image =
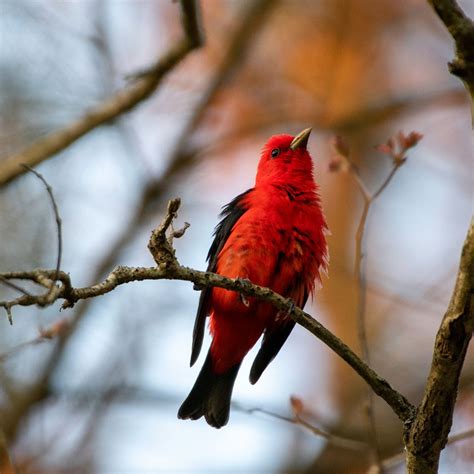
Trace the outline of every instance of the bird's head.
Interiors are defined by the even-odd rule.
[[[309,136],[311,132],[311,128],[307,128],[297,135],[293,136],[284,134],[272,136],[267,142],[263,148],[259,164],[256,179],[256,185],[280,183],[298,184],[313,183],[313,166],[311,157],[307,149],[307,144]]]

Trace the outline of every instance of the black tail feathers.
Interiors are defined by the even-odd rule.
[[[240,363],[234,366],[223,374],[215,374],[213,371],[210,350],[204,364],[190,393],[179,409],[178,414],[178,418],[195,420],[204,416],[208,424],[216,428],[220,428],[227,424],[229,417],[231,398],[233,387],[238,371],[240,367]]]

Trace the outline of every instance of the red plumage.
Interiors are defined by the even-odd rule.
[[[280,294],[293,300],[297,306],[303,307],[320,277],[320,272],[326,270],[328,256],[325,235],[327,228],[313,176],[313,165],[306,146],[311,129],[307,129],[297,136],[279,135],[271,137],[263,149],[254,187],[236,198],[223,209],[222,220],[216,228],[215,238],[208,255],[209,270],[228,277],[248,279],[256,284],[270,288]],[[263,334],[262,345],[251,369],[250,380],[254,384],[278,352],[294,326],[293,320],[287,315],[279,313],[272,305],[253,298],[244,298],[238,293],[213,287],[202,292],[195,323],[191,366],[196,360],[201,348],[206,316],[210,316],[210,329],[213,339],[206,361],[190,394],[179,410],[178,417],[196,419],[204,416],[210,425],[219,428],[227,423],[233,384],[243,358]]]

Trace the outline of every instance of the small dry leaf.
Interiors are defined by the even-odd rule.
[[[290,402],[292,410],[295,416],[297,417],[301,414],[304,409],[304,405],[301,399],[295,396],[291,396],[290,398]]]

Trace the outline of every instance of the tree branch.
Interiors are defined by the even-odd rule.
[[[215,286],[238,292],[248,297],[256,297],[272,304],[281,311],[286,313],[328,346],[342,358],[371,386],[375,393],[385,400],[401,420],[407,423],[412,419],[414,408],[405,397],[392,388],[387,381],[382,378],[362,360],[346,345],[314,318],[295,306],[293,302],[267,288],[255,285],[245,280],[229,278],[209,272],[203,272],[180,265],[175,256],[174,250],[166,234],[179,207],[180,199],[170,201],[167,214],[162,222],[153,232],[148,246],[158,266],[151,268],[118,266],[114,269],[104,281],[90,287],[78,288],[72,287],[69,276],[64,272],[60,272],[61,285],[57,287],[56,299],[64,299],[63,308],[72,307],[76,301],[106,294],[123,284],[135,281],[167,279],[189,281],[199,288]],[[5,279],[31,280],[37,283],[51,280],[55,277],[56,271],[39,269],[28,272],[12,272],[0,274]],[[45,302],[44,295],[32,296],[22,295],[13,302],[0,302],[0,306],[21,305],[25,306],[50,304],[49,300]]]
[[[456,51],[455,55],[455,59],[448,64],[450,72],[463,80],[473,99],[474,95],[474,22],[468,17],[465,14],[455,0],[428,0],[428,1],[448,30],[455,42]]]
[[[474,218],[470,225],[461,256],[460,266],[453,294],[446,313],[436,336],[432,363],[423,399],[418,409],[417,415],[408,436],[406,445],[407,451],[407,465],[409,473],[418,474],[428,474],[437,472],[440,454],[441,450],[445,447],[451,426],[454,407],[456,400],[460,374],[474,327]]]
[[[0,161],[0,185],[6,184],[26,171],[21,165],[23,164],[33,167],[66,148],[71,144],[95,128],[129,111],[146,99],[154,92],[164,76],[191,51],[200,46],[202,41],[197,20],[197,13],[196,0],[181,0],[182,21],[184,30],[186,34],[184,38],[175,45],[146,75],[139,78],[93,109],[89,111],[82,117],[61,129],[53,132],[34,143],[22,151],[12,155]]]
[[[53,294],[55,290],[55,283],[59,278],[60,269],[61,265],[62,251],[62,221],[59,212],[58,206],[56,202],[52,188],[43,175],[38,172],[32,168],[26,165],[22,165],[25,169],[29,171],[33,174],[43,183],[45,187],[51,202],[55,218],[56,225],[57,231],[57,250],[56,269],[56,273],[54,281],[52,281],[49,293],[50,297],[54,298]]]

